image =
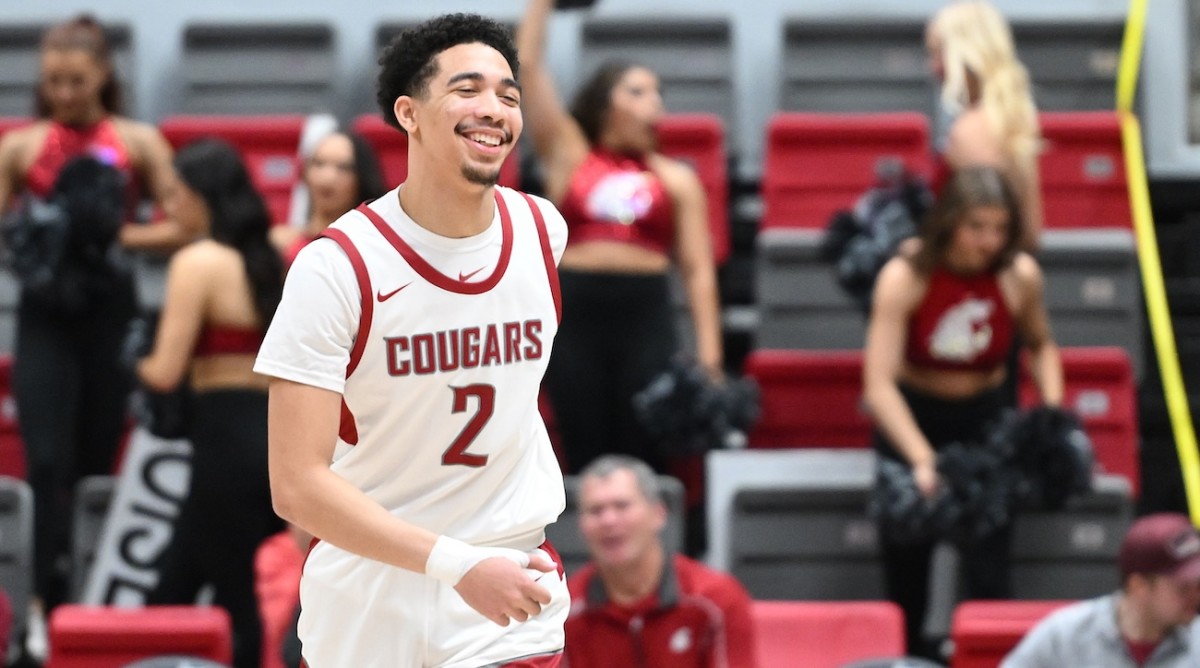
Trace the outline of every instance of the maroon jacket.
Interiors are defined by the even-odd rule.
[[[754,634],[748,593],[732,576],[712,569],[681,555],[666,560],[658,590],[630,607],[610,602],[602,582],[590,562],[567,581],[573,602],[566,626],[565,664],[570,668],[610,668],[614,666],[638,668],[754,668],[757,664],[754,652]]]

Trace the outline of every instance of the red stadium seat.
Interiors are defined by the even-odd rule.
[[[755,380],[761,388],[762,417],[749,438],[749,446],[757,448],[804,447],[840,447],[863,448],[870,446],[871,422],[860,408],[862,391],[862,354],[860,350],[760,350],[750,352],[745,362],[745,374]]]
[[[0,135],[2,135],[8,131],[14,129],[28,125],[34,122],[34,119],[26,117],[14,117],[0,116]]]
[[[1070,601],[1014,601],[967,601],[957,606],[952,619],[951,634],[955,648],[950,668],[996,668],[1003,659],[1038,622],[1054,610],[1070,603]]]
[[[837,668],[850,662],[878,658],[897,658],[905,655],[903,612],[894,603],[881,601],[802,602],[798,601],[753,601],[751,610],[755,625],[758,665],[762,668]]]
[[[718,265],[723,264],[730,254],[730,239],[728,205],[729,191],[724,127],[720,117],[710,114],[672,114],[664,117],[657,126],[659,149],[663,154],[690,163],[695,169],[706,193],[710,232],[714,259]]]
[[[1060,350],[1064,367],[1065,385],[1064,405],[1078,413],[1094,446],[1097,466],[1100,472],[1121,475],[1129,481],[1134,498],[1138,496],[1140,489],[1139,449],[1136,394],[1136,386],[1128,353],[1120,347],[1065,347]],[[1037,404],[1038,396],[1033,380],[1024,374],[1020,387],[1021,403],[1027,406]]]
[[[824,229],[835,210],[851,208],[857,198],[875,182],[875,167],[881,159],[899,159],[911,171],[928,177],[931,167],[931,151],[927,118],[923,114],[905,112],[880,114],[836,114],[780,113],[773,116],[769,123],[762,188],[764,207],[762,228],[799,228]]]
[[[120,668],[136,660],[165,654],[194,656],[225,664],[231,662],[232,646],[229,616],[223,609],[213,606],[154,606],[142,608],[121,608],[102,606],[61,605],[51,614],[49,626],[50,655],[45,668]]]
[[[164,119],[159,126],[166,139],[176,150],[197,139],[212,136],[223,138],[239,150],[250,173],[251,179],[266,201],[274,223],[287,221],[293,190],[299,178],[299,166],[298,153],[301,136],[306,120],[302,115],[257,116],[175,116]]]
[[[0,475],[6,475],[22,479],[26,479],[26,461],[24,445],[20,435],[15,399],[13,395],[12,374],[13,360],[11,356],[1,356],[0,361]]]
[[[1085,228],[1106,227],[1131,228],[1132,222],[1119,120],[1115,112],[1045,112],[1040,115],[1040,122],[1046,145],[1040,159],[1040,172],[1046,228]]]
[[[374,149],[380,162],[386,187],[393,187],[401,183],[406,179],[408,170],[407,157],[408,135],[389,125],[377,114],[365,114],[357,117],[352,124],[352,130],[362,136]],[[502,166],[499,183],[507,187],[517,188],[520,182],[519,153],[515,146],[513,150]]]

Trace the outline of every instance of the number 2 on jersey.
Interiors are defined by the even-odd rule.
[[[463,465],[473,467],[481,467],[487,464],[488,456],[468,453],[467,449],[475,439],[493,414],[495,401],[495,386],[484,384],[473,384],[461,387],[451,386],[454,394],[452,412],[456,414],[466,411],[469,397],[478,397],[478,406],[476,412],[467,423],[443,455],[442,460],[443,465]]]

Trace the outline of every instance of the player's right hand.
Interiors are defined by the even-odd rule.
[[[468,571],[454,588],[471,607],[498,625],[507,626],[511,620],[523,622],[540,613],[543,607],[552,600],[549,590],[537,583],[527,570],[508,558],[497,556],[482,560]],[[535,553],[530,556],[529,567],[546,573],[557,569],[549,559]]]

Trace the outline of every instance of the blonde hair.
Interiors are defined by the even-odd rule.
[[[1017,58],[1010,27],[1005,18],[987,0],[959,0],[942,8],[931,20],[932,31],[940,38],[945,75],[941,96],[943,104],[953,111],[959,111],[971,105],[971,74],[979,87],[979,105],[998,133],[1008,159],[1024,177],[1031,174],[1042,145],[1035,104],[1032,97],[1027,70]]]

